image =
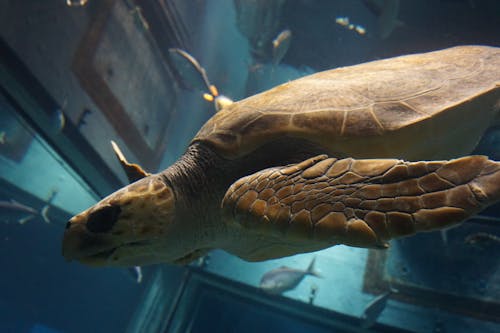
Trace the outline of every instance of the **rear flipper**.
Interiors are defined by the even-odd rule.
[[[246,228],[268,232],[288,238],[328,244],[344,244],[352,246],[375,248],[387,248],[387,240],[420,232],[450,227],[459,223],[500,199],[500,163],[489,160],[484,156],[470,156],[448,161],[411,162],[389,159],[356,160],[351,158],[339,160],[320,155],[297,164],[267,169],[240,179],[231,186],[224,197],[222,207],[232,220]]]

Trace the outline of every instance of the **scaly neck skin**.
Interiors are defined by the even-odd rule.
[[[286,138],[268,144],[243,157],[233,160],[229,160],[220,156],[207,146],[201,143],[193,143],[178,161],[160,174],[171,187],[175,193],[176,205],[175,215],[184,240],[191,235],[191,241],[199,248],[207,248],[218,247],[224,242],[231,238],[231,232],[222,221],[222,215],[220,207],[224,196],[231,184],[240,178],[269,167],[299,162],[318,153],[325,153],[321,149],[301,140]]]
[[[223,226],[220,222],[220,212],[218,208],[227,189],[236,176],[227,172],[233,169],[227,166],[230,162],[220,157],[205,146],[193,144],[188,149],[174,164],[165,170],[161,174],[174,191],[176,203],[176,218],[182,226],[186,226],[186,232],[193,236],[199,247],[208,246],[223,234]]]

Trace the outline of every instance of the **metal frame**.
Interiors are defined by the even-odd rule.
[[[0,90],[18,113],[54,150],[78,175],[90,188],[96,197],[104,197],[124,185],[72,123],[68,122],[61,131],[53,127],[54,111],[62,109],[3,39],[0,38]]]
[[[422,285],[416,285],[394,278],[386,273],[386,268],[389,259],[388,250],[370,250],[366,264],[363,287],[364,292],[377,295],[385,292],[392,287],[399,291],[391,295],[393,299],[418,306],[435,307],[448,311],[484,320],[496,322],[500,322],[500,304],[492,302],[484,301],[471,297],[467,297],[441,292],[437,290],[426,288]]]
[[[87,30],[81,40],[74,55],[71,67],[82,87],[92,99],[99,108],[102,113],[108,118],[110,123],[124,140],[127,146],[136,156],[144,167],[150,170],[155,170],[159,164],[167,144],[163,140],[168,124],[167,120],[162,126],[160,138],[152,149],[143,138],[141,133],[127,113],[124,106],[98,71],[94,65],[94,58],[111,13],[118,0],[101,0],[95,5],[94,12],[95,14]],[[160,60],[161,57],[157,49],[155,40],[150,36],[149,41]],[[161,69],[168,75],[170,75],[167,66]]]
[[[368,331],[361,328],[359,318],[343,314],[277,295],[268,295],[253,287],[204,271],[200,268],[190,267],[188,272],[185,276],[185,280],[181,285],[173,311],[167,318],[164,332],[189,332],[197,311],[202,311],[200,304],[203,297],[216,297],[229,304],[238,302],[284,316],[290,317],[320,327],[340,333],[347,332],[359,332]],[[370,328],[370,332],[405,332],[407,331],[381,324],[376,324]]]

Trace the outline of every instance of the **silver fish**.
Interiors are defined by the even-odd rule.
[[[260,288],[266,292],[273,294],[280,294],[286,291],[294,289],[303,279],[307,275],[311,275],[317,277],[322,277],[319,273],[314,270],[315,259],[314,257],[306,270],[295,269],[284,266],[272,270],[264,274],[261,279],[260,284]]]
[[[66,116],[65,116],[63,111],[61,110],[57,110],[58,126],[59,131],[61,131],[65,128],[66,120]]]
[[[39,212],[34,208],[33,207],[22,204],[14,200],[7,201],[3,200],[0,200],[0,209],[14,210],[15,211],[22,212],[30,214],[37,215]]]
[[[52,116],[51,115],[52,120],[51,120],[54,127],[57,131],[62,132],[66,126],[67,118],[65,114],[65,113],[67,106],[67,97],[64,97],[64,99],[60,107],[54,110]]]
[[[39,213],[35,208],[20,203],[14,200],[7,201],[1,200],[0,203],[0,210],[8,210],[28,214],[25,216],[21,217],[18,219],[18,223],[22,225],[30,221],[36,217]]]
[[[344,27],[348,26],[350,23],[349,18],[347,17],[336,17],[335,22],[340,25]]]
[[[131,278],[138,284],[140,284],[141,283],[143,278],[141,266],[134,266],[132,267],[127,268],[127,270]]]
[[[471,234],[466,237],[464,241],[465,244],[478,247],[481,248],[491,246],[495,244],[499,245],[500,243],[500,237],[493,234],[488,233],[484,232],[476,232],[478,233]]]
[[[66,2],[67,6],[72,7],[81,7],[86,5],[88,1],[89,0],[66,0]]]
[[[28,215],[24,217],[18,219],[18,223],[21,225],[22,225],[32,220],[37,216],[34,215]]]
[[[196,89],[204,91],[203,98],[208,101],[214,103],[216,112],[220,111],[223,108],[232,104],[233,100],[226,96],[220,95],[215,85],[211,84],[205,70],[194,57],[185,51],[177,48],[171,48],[169,51],[170,57],[173,62],[180,77],[181,77],[184,84],[192,89]]]
[[[398,291],[394,289],[390,289],[390,290],[374,298],[365,308],[361,317],[361,327],[368,328],[374,325],[378,318],[385,308],[388,300],[391,294]]]
[[[14,211],[28,214],[28,216],[23,217],[18,220],[19,224],[24,224],[29,221],[33,219],[34,217],[39,216],[47,223],[51,223],[50,219],[48,215],[51,204],[57,194],[57,190],[53,189],[50,193],[47,201],[40,211],[39,211],[32,207],[18,202],[12,199],[9,201],[4,200],[0,200],[0,210],[2,209]]]
[[[286,29],[286,30],[281,31],[272,42],[273,50],[273,64],[275,65],[279,64],[286,54],[290,46],[291,41],[292,37],[292,33],[290,30]]]
[[[313,304],[314,301],[317,295],[319,287],[315,284],[312,284],[310,288],[309,299],[309,304]]]
[[[480,214],[478,214],[471,217],[469,218],[472,220],[476,220],[485,221],[489,222],[500,223],[500,218],[493,216],[484,215]],[[441,238],[445,246],[448,246],[448,232],[449,230],[454,228],[456,226],[452,226],[452,227],[441,229],[440,232]],[[466,241],[469,245],[473,244],[472,242]],[[478,233],[478,235],[482,234],[483,233]],[[470,239],[473,240],[473,238]]]
[[[169,48],[169,55],[175,67],[176,72],[177,72],[182,80],[182,83],[188,88],[192,89],[205,91],[210,89],[211,84],[206,73],[206,71],[200,64],[192,55],[185,51],[177,48]]]

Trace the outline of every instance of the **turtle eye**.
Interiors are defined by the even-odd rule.
[[[102,233],[110,231],[113,226],[116,222],[121,211],[121,208],[118,206],[106,205],[92,212],[88,217],[87,221],[86,226],[88,230],[94,233]]]

